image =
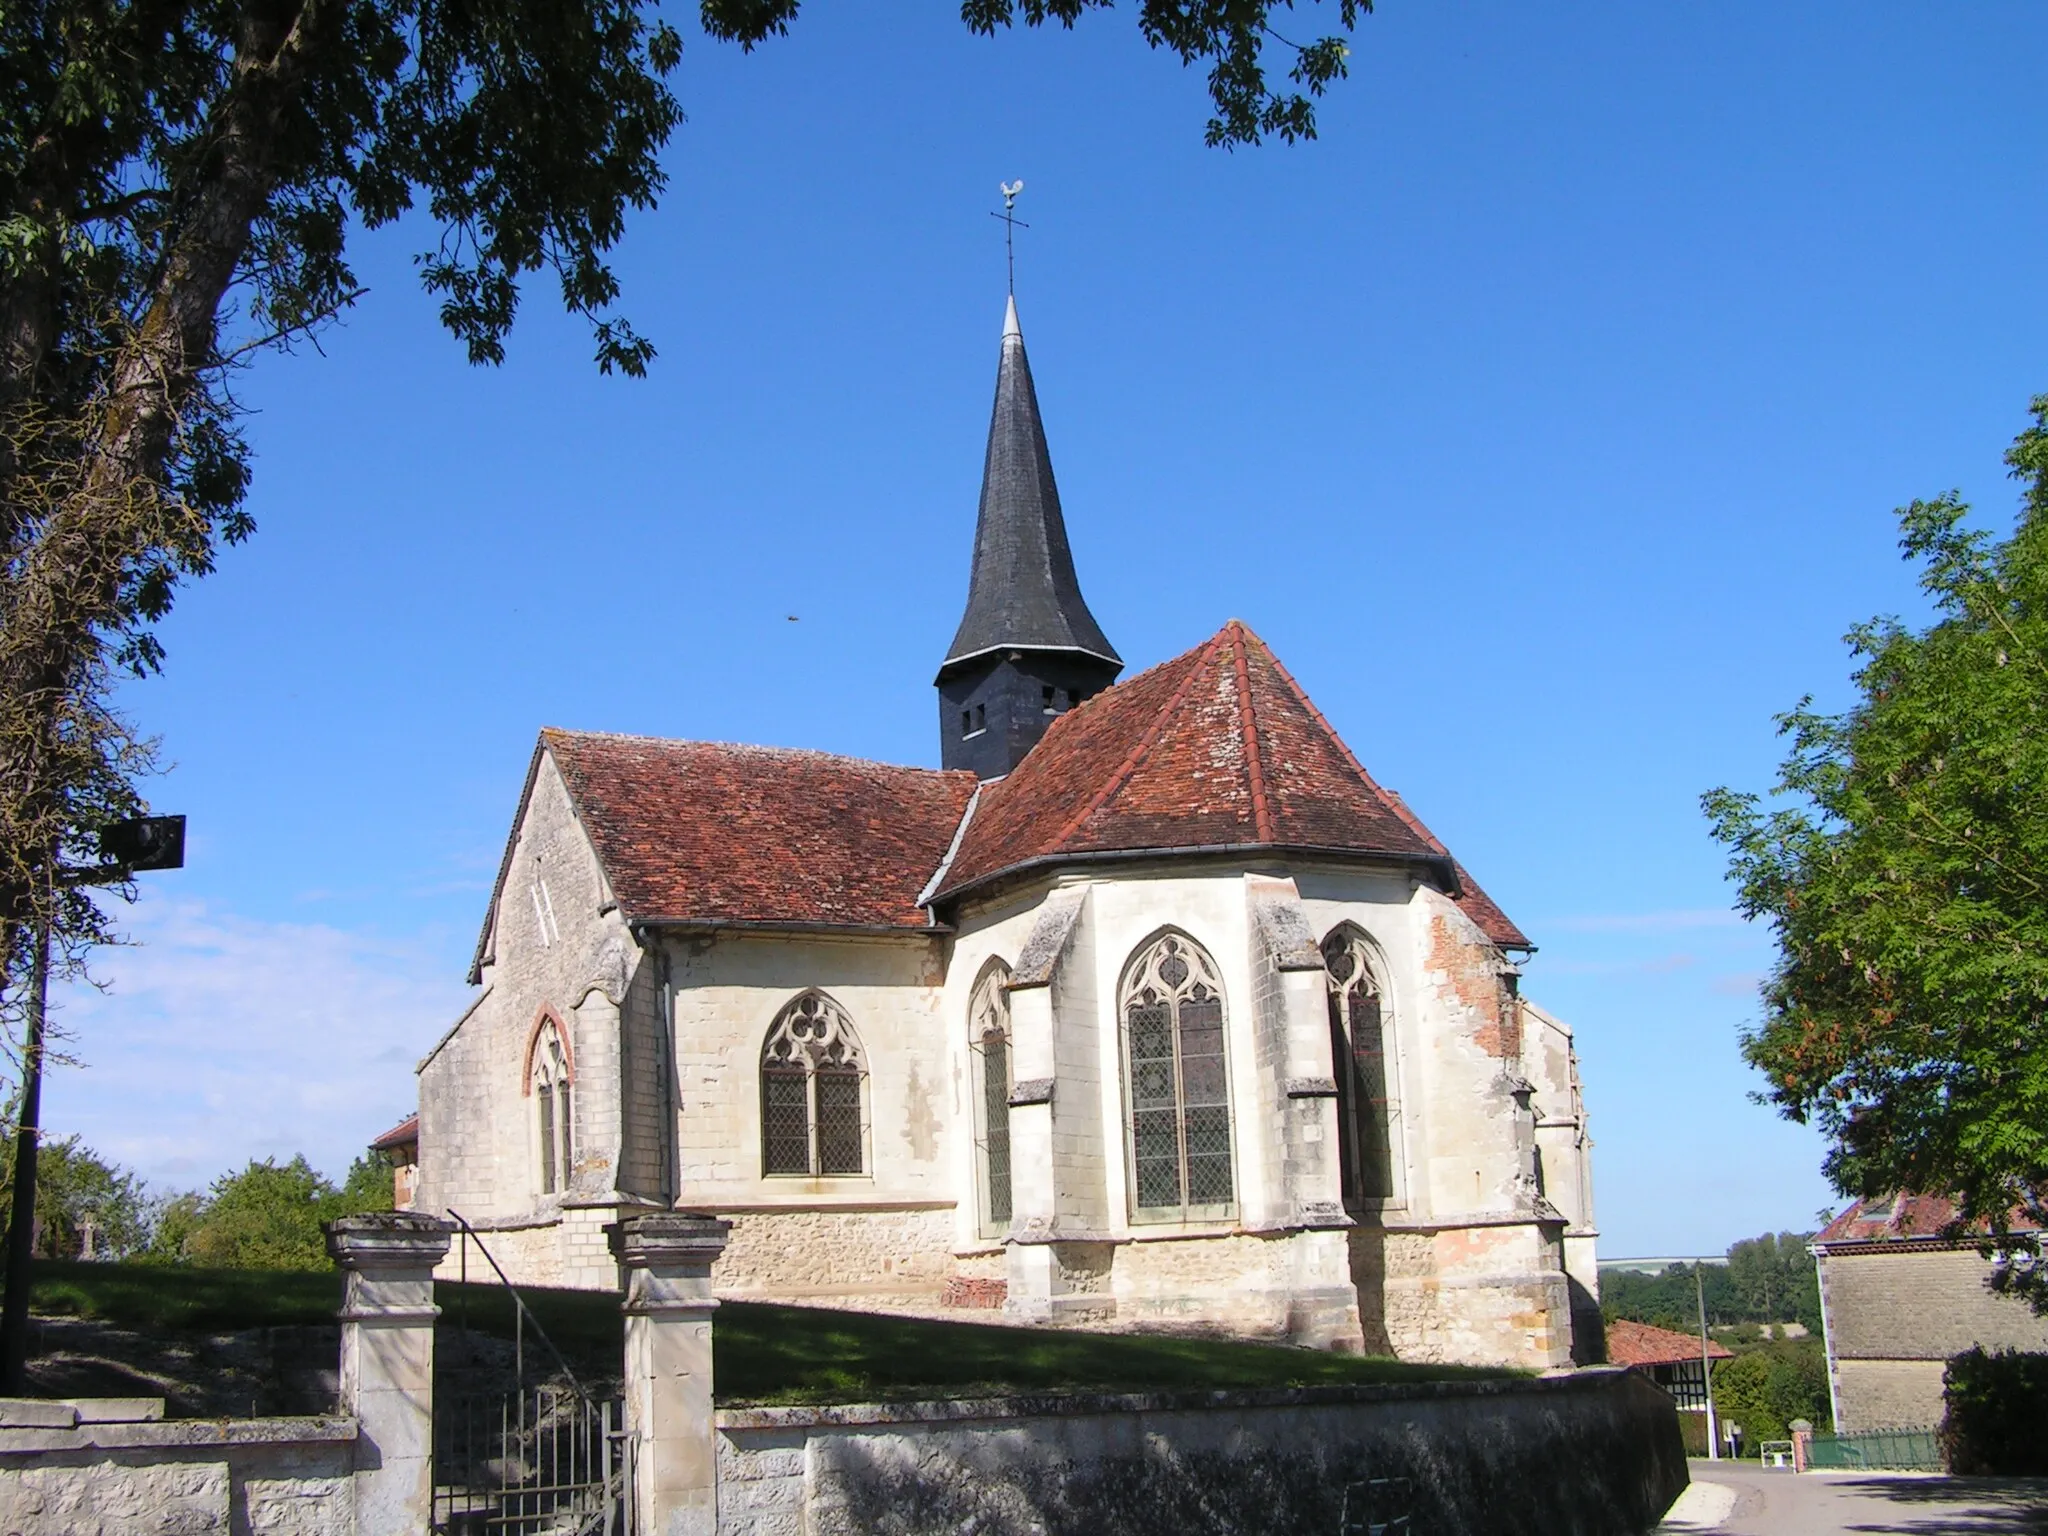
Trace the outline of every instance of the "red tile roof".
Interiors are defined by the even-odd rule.
[[[1275,848],[1371,855],[1436,864],[1462,888],[1460,904],[1496,944],[1528,948],[1527,938],[1454,862],[1448,852],[1396,795],[1375,783],[1266,645],[1240,621],[1232,620],[1207,643],[1100,693],[1054,722],[1045,737],[1007,778],[986,785],[938,896],[942,899],[1019,868],[1090,853]]]
[[[552,759],[628,922],[695,922],[739,925],[912,930],[930,926],[917,898],[944,856],[976,787],[973,774],[888,765],[816,752],[547,729],[537,744],[469,978],[474,984],[491,957],[491,933],[525,808],[542,759]]]
[[[889,765],[807,751],[547,730],[540,744],[556,763],[627,920],[910,929],[930,925],[916,899],[945,855],[976,785],[973,774]]]
[[[419,1140],[419,1118],[416,1112],[369,1144],[371,1150],[390,1150],[416,1144]]]
[[[1818,1243],[1854,1243],[1917,1238],[1945,1238],[1949,1227],[1957,1220],[1958,1210],[1955,1201],[1939,1196],[1904,1194],[1875,1200],[1859,1200],[1839,1215],[1813,1240]],[[2038,1224],[2017,1208],[2008,1217],[2013,1231],[2039,1231]],[[1980,1221],[1966,1231],[1988,1231],[1988,1224]]]
[[[1607,1360],[1612,1364],[1642,1366],[1699,1362],[1702,1351],[1699,1336],[1684,1334],[1634,1321],[1617,1320],[1606,1323]],[[1710,1359],[1732,1358],[1734,1352],[1709,1339],[1706,1353]]]

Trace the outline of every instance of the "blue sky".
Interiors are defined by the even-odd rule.
[[[184,598],[165,630],[169,671],[125,695],[171,765],[151,799],[192,816],[189,868],[150,878],[123,949],[62,1001],[79,1063],[54,1075],[45,1115],[165,1185],[194,1186],[248,1157],[305,1151],[331,1171],[412,1106],[412,1065],[465,1002],[464,969],[534,733],[543,724],[773,743],[934,764],[933,671],[959,615],[1003,308],[998,180],[1023,177],[1017,291],[1086,593],[1133,668],[1172,656],[1239,615],[1272,644],[1377,777],[1401,791],[1540,945],[1526,990],[1576,1025],[1585,1069],[1606,1253],[1713,1251],[1764,1228],[1804,1228],[1827,1200],[1816,1139],[1752,1103],[1737,1049],[1769,943],[1734,919],[1696,796],[1720,782],[1762,788],[1779,754],[1770,718],[1805,694],[1847,699],[1843,630],[1875,612],[1919,612],[1890,509],[1957,486],[2001,529],[2016,505],[1999,457],[2047,379],[2044,8],[2017,3],[1671,6],[1385,1],[1309,146],[1205,150],[1202,79],[1143,47],[1127,7],[1064,33],[972,38],[943,5],[809,7],[789,37],[748,56],[691,35],[664,206],[633,220],[619,260],[629,314],[662,350],[647,381],[605,380],[538,284],[501,370],[470,369],[413,283],[417,225],[360,241],[368,298],[343,327],[247,373],[259,534]]]

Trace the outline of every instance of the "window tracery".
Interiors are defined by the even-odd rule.
[[[1332,931],[1321,945],[1326,969],[1333,1069],[1338,1091],[1338,1145],[1343,1200],[1348,1207],[1397,1197],[1393,1127],[1398,1108],[1393,1093],[1384,992],[1377,975],[1370,942],[1361,931],[1347,923]]]
[[[536,1104],[536,1134],[541,1192],[552,1195],[567,1186],[574,1164],[574,1120],[571,1067],[558,1025],[551,1019],[543,1025],[530,1053],[530,1093]]]
[[[1008,969],[999,963],[990,965],[971,998],[969,1010],[970,1061],[973,1075],[970,1089],[975,1103],[981,1202],[980,1227],[985,1236],[998,1236],[1007,1230],[1012,1218],[1012,1199],[1009,1095],[1012,1087],[1012,1063]]]
[[[761,1061],[763,1169],[765,1175],[856,1176],[864,1171],[865,1127],[863,1112],[864,1060],[858,1039],[843,1009],[820,992],[802,993],[782,1010],[767,1035]]]
[[[1184,936],[1168,932],[1153,941],[1128,965],[1118,1008],[1123,1024],[1128,1100],[1128,1136],[1134,1208],[1157,1217],[1170,1213],[1199,1218],[1229,1215],[1234,1189],[1222,990],[1215,964],[1202,948]]]

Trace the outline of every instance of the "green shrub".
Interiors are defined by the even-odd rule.
[[[1809,1338],[1764,1343],[1716,1366],[1713,1378],[1717,1413],[1722,1424],[1735,1423],[1743,1428],[1745,1445],[1755,1448],[1763,1441],[1789,1439],[1789,1422],[1802,1417],[1825,1429],[1830,1423],[1825,1353],[1821,1340]]]
[[[2048,1476],[2048,1353],[2030,1353],[2007,1349],[1991,1353],[1975,1348],[1950,1358],[1944,1373],[1945,1415],[1938,1434],[1943,1455],[1950,1473],[1969,1475]]]

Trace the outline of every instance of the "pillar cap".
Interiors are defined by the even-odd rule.
[[[709,1264],[723,1251],[733,1223],[703,1213],[660,1212],[630,1217],[604,1228],[612,1253],[621,1263],[637,1268],[663,1263],[699,1261]]]
[[[455,1227],[451,1222],[424,1213],[393,1211],[342,1217],[324,1224],[328,1253],[344,1269],[423,1266],[432,1267],[447,1254]]]

